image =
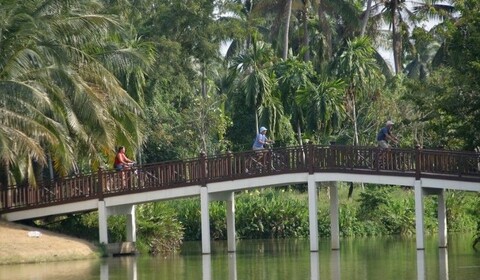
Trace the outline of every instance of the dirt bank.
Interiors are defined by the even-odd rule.
[[[99,258],[98,249],[92,244],[83,240],[51,232],[45,230],[14,223],[0,221],[0,264],[21,263],[71,260],[91,258]]]

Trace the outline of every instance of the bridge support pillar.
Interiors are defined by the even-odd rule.
[[[99,230],[99,240],[100,244],[108,244],[108,231],[107,216],[108,218],[107,208],[104,201],[102,200],[98,202],[98,210]]]
[[[211,254],[210,234],[209,211],[209,197],[208,190],[207,186],[202,186],[201,189],[200,193],[201,207],[201,223],[202,245],[202,253],[205,254]]]
[[[446,212],[445,191],[443,188],[438,195],[438,214],[439,246],[441,248],[446,248],[447,246],[447,225]]]
[[[135,205],[131,205],[129,210],[126,216],[126,241],[132,242],[136,242],[136,224],[135,209]]]
[[[338,197],[338,182],[331,182],[330,191],[330,207],[331,229],[331,249],[334,250],[339,250],[340,248],[339,233],[339,209],[338,202],[339,204]]]
[[[308,175],[308,187],[309,221],[310,245],[310,251],[314,252],[318,251],[319,244],[318,237],[318,220],[317,215],[318,217],[317,196],[317,184],[313,175]]]
[[[414,183],[415,199],[415,205],[416,227],[416,242],[417,250],[424,250],[424,205],[423,201],[424,191],[420,180],[416,180]]]
[[[230,197],[226,202],[227,228],[227,233],[228,251],[231,252],[235,252],[236,250],[236,245],[235,214],[235,205],[234,194],[235,193],[231,192]]]

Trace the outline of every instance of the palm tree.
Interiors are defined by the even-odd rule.
[[[292,0],[273,1],[271,0],[261,0],[252,5],[252,14],[258,17],[259,16],[265,18],[269,32],[270,41],[276,50],[281,49],[279,53],[283,59],[286,59],[288,53],[289,33],[290,20],[291,18]],[[283,36],[279,35],[283,32]]]
[[[248,49],[249,49],[253,40],[253,36],[259,38],[260,34],[264,37],[268,37],[268,30],[264,26],[265,19],[261,17],[253,10],[256,3],[256,1],[246,0],[247,1],[239,0],[233,0],[231,5],[226,5],[224,13],[219,19],[218,21],[225,25],[227,30],[229,30],[229,36],[224,40],[230,43],[225,55],[228,60],[238,55]]]
[[[281,94],[281,98],[286,114],[291,115],[291,119],[292,125],[295,129],[297,134],[297,140],[299,145],[303,146],[302,135],[302,131],[304,130],[305,116],[302,106],[298,104],[296,97],[298,94],[299,90],[304,89],[311,85],[316,76],[313,66],[311,62],[304,62],[298,59],[298,57],[292,57],[278,63],[274,67],[275,74],[278,79],[278,87]]]
[[[334,59],[334,50],[341,47],[344,41],[355,36],[358,30],[360,13],[361,13],[357,5],[351,1],[345,0],[341,1],[335,0],[312,0],[309,4],[316,13],[315,22],[318,27],[311,29],[308,33],[310,37],[309,41],[310,49],[312,56],[311,60],[313,61],[317,71],[324,71],[326,66]],[[341,22],[341,24],[336,23]]]
[[[395,73],[397,74],[403,71],[404,48],[408,46],[409,50],[414,47],[409,44],[409,37],[411,29],[421,23],[433,19],[438,19],[449,15],[453,10],[452,6],[436,0],[413,1],[401,0],[387,0],[375,5],[373,5],[371,9],[373,14],[372,20],[378,22],[383,21],[389,24],[389,29],[391,29],[392,47]]]
[[[111,30],[118,30],[119,24],[110,17],[95,14],[86,1],[58,1],[36,0],[25,2],[2,2],[1,6],[4,16],[0,26],[0,47],[2,51],[0,58],[0,115],[1,125],[0,136],[2,147],[0,154],[2,165],[9,177],[7,184],[17,183],[26,178],[34,185],[33,170],[34,165],[45,166],[49,155],[54,167],[58,175],[65,175],[74,169],[84,158],[88,158],[91,166],[98,166],[109,153],[113,153],[117,141],[135,146],[142,142],[141,126],[138,121],[142,111],[138,105],[122,87],[110,69],[115,69],[119,72],[119,65],[128,65],[127,53],[134,53],[126,50],[122,53],[114,44],[107,44],[110,40]],[[116,60],[123,59],[122,63],[103,64],[100,58],[117,52]]]
[[[357,104],[359,97],[374,93],[384,79],[379,69],[375,59],[375,51],[370,41],[367,37],[359,37],[348,42],[345,48],[340,54],[334,63],[334,70],[337,76],[346,82],[347,86],[345,92],[345,97],[348,116],[354,128],[353,145],[359,145],[357,113]]]
[[[258,42],[254,40],[251,48],[244,53],[234,58],[229,70],[229,79],[234,82],[231,88],[231,92],[237,91],[244,95],[245,104],[254,108],[255,120],[255,131],[258,131],[259,123],[259,110],[265,109],[265,105],[269,105],[276,107],[277,102],[274,101],[273,90],[275,86],[275,81],[273,78],[271,69],[273,56],[273,52],[269,45],[263,42]]]
[[[332,79],[325,76],[322,76],[311,82],[308,82],[303,88],[299,89],[298,93],[295,98],[296,102],[303,108],[306,116],[307,128],[311,131],[315,131],[322,132],[326,135],[330,135],[330,133],[339,128],[345,115],[345,108],[343,104],[343,96],[345,84],[341,79]]]

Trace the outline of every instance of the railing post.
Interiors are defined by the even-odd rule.
[[[308,170],[309,174],[313,174],[314,172],[314,161],[315,163],[314,156],[314,146],[312,141],[309,141],[308,146],[308,154],[307,152],[308,161],[307,159],[308,165]]]
[[[264,156],[265,156],[264,160],[265,164],[264,165],[269,172],[270,172],[274,169],[273,166],[273,152],[271,147],[269,147]]]
[[[203,151],[201,151],[200,154],[200,176],[201,176],[200,180],[201,184],[205,186],[206,184],[208,172],[208,168],[206,158],[206,153]]]
[[[233,157],[233,153],[231,151],[227,151],[227,164],[226,169],[227,167],[227,174],[225,174],[229,177],[234,174],[232,166]]]
[[[100,201],[103,201],[104,197],[103,196],[104,183],[105,179],[103,167],[99,167],[98,170],[98,181],[97,194]]]
[[[415,147],[415,178],[416,180],[420,180],[421,170],[421,151],[420,146],[418,143]]]
[[[30,186],[28,185],[21,188],[25,189],[24,190],[24,204],[27,206],[29,206],[30,200]]]
[[[335,141],[331,141],[328,149],[325,154],[326,154],[326,162],[327,164],[326,169],[329,170],[333,169],[337,167],[337,160],[338,150],[336,145],[337,145]]]

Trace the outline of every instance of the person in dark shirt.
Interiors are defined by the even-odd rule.
[[[379,132],[376,139],[379,147],[386,149],[390,148],[391,147],[388,142],[390,141],[396,144],[398,143],[398,138],[391,133],[391,129],[394,124],[391,120],[387,121],[385,127],[382,128]]]

